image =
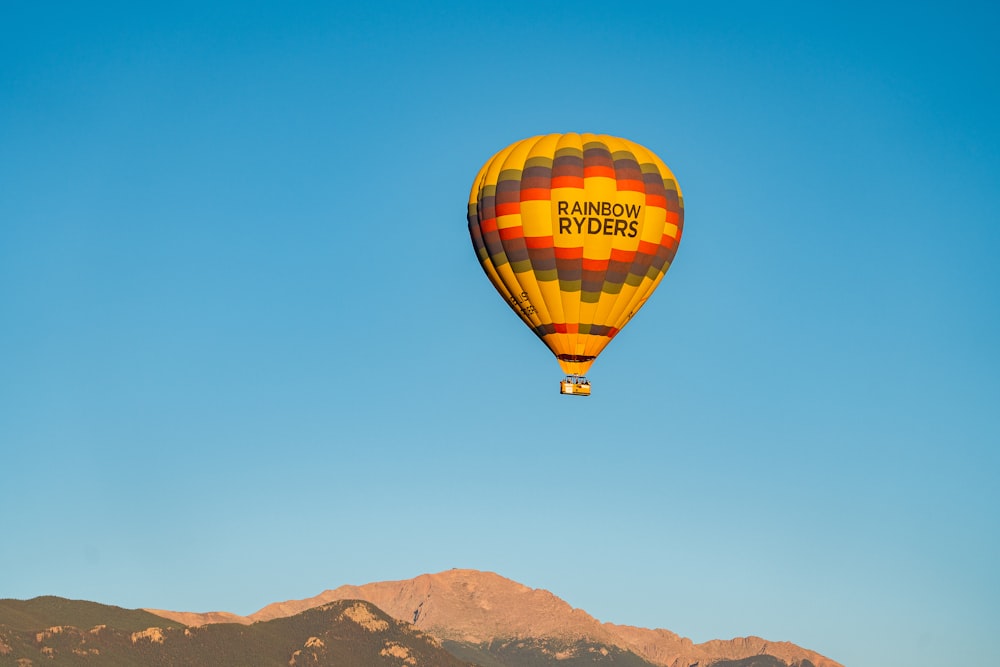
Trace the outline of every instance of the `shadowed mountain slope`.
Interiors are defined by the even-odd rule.
[[[73,626],[89,628],[99,625],[111,626],[124,631],[138,631],[156,625],[163,627],[180,628],[185,624],[175,621],[170,621],[144,610],[132,610],[87,601],[71,600],[54,596],[41,596],[30,600],[0,599],[0,626],[12,630],[36,630],[58,626]]]
[[[393,619],[368,602],[344,600],[313,608],[294,616],[253,624],[212,624],[190,629],[143,611],[121,609],[82,601],[60,600],[59,626],[32,625],[38,620],[51,619],[47,612],[28,619],[21,608],[39,606],[38,599],[26,601],[0,600],[0,619],[15,618],[16,627],[0,621],[0,667],[32,667],[40,665],[55,667],[101,666],[112,667],[142,665],[152,667],[301,667],[366,666],[375,667],[470,667],[446,651],[437,641],[408,624]],[[90,627],[92,620],[106,621]],[[151,619],[156,625],[146,625]]]

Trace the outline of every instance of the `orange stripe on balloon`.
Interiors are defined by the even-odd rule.
[[[645,192],[645,184],[640,180],[619,179],[617,182],[617,191],[626,191]]]
[[[554,249],[556,258],[569,260],[574,259],[581,259],[583,256],[583,246],[565,248],[556,246]]]
[[[495,208],[497,216],[516,214],[520,214],[520,202],[502,203],[497,203]]]
[[[539,237],[525,237],[526,248],[537,249],[552,248],[554,244],[554,239],[550,236],[543,236]]]
[[[614,168],[610,166],[598,165],[584,166],[584,178],[595,177],[604,177],[615,178],[616,176]]]
[[[647,194],[646,197],[646,205],[650,206],[654,206],[665,209],[667,208],[667,202],[665,197],[661,195]]]
[[[652,255],[656,253],[659,246],[659,244],[652,243],[647,241],[640,241],[637,251],[639,253],[647,255]]]
[[[616,249],[612,248],[610,259],[613,261],[630,263],[634,260],[636,253],[635,251],[620,249]]]
[[[519,226],[500,228],[499,233],[501,240],[509,240],[523,237],[523,227]]]
[[[531,201],[546,200],[550,199],[550,190],[547,188],[529,188],[521,190],[520,199],[522,201]]]

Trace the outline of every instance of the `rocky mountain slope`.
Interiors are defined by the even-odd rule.
[[[399,621],[404,621],[438,639],[468,660],[476,651],[496,657],[498,650],[519,646],[555,656],[562,651],[564,658],[590,651],[619,651],[633,654],[646,662],[663,667],[703,667],[728,663],[785,665],[823,667],[842,667],[838,662],[788,642],[771,642],[754,636],[696,644],[667,630],[638,628],[601,622],[545,590],[533,589],[493,573],[455,569],[435,574],[425,574],[409,580],[373,583],[360,586],[342,586],[307,599],[274,603],[245,618],[218,612],[207,614],[146,610],[186,625],[197,626],[221,622],[247,624],[288,617],[337,600],[366,600]],[[497,664],[527,664],[513,662]]]
[[[361,601],[336,601],[293,615],[250,625],[219,623],[190,628],[140,610],[129,610],[88,602],[48,597],[25,601],[0,599],[0,667],[136,667],[210,667],[341,667],[348,666],[381,667],[472,667],[444,649],[437,641],[408,624],[391,618],[372,604]]]

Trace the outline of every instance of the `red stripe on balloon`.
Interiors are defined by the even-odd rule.
[[[569,187],[582,189],[584,186],[584,179],[580,176],[556,176],[552,178],[551,185],[552,188],[562,188]]]
[[[499,229],[500,238],[503,240],[510,240],[524,237],[523,236],[523,228],[520,226],[513,226]]]
[[[504,203],[496,203],[496,213],[498,217],[503,215],[520,214],[520,202]]]
[[[651,194],[646,194],[646,204],[649,206],[654,206],[665,209],[667,208],[667,201],[664,196]]]
[[[554,244],[554,239],[550,236],[543,236],[541,237],[525,237],[526,246],[531,249],[537,249],[552,248]]]
[[[585,165],[584,170],[584,178],[597,177],[606,177],[614,179],[616,176],[614,168],[612,166],[598,165]]]
[[[583,255],[583,246],[566,248],[556,246],[554,249],[556,258],[559,259],[565,259],[569,260],[576,259],[581,259]]]
[[[531,201],[546,200],[550,199],[550,190],[547,188],[529,188],[521,190],[520,201]]]

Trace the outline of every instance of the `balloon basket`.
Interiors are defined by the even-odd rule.
[[[586,377],[578,376],[568,376],[560,382],[560,393],[565,395],[590,396],[591,392],[591,386]]]

